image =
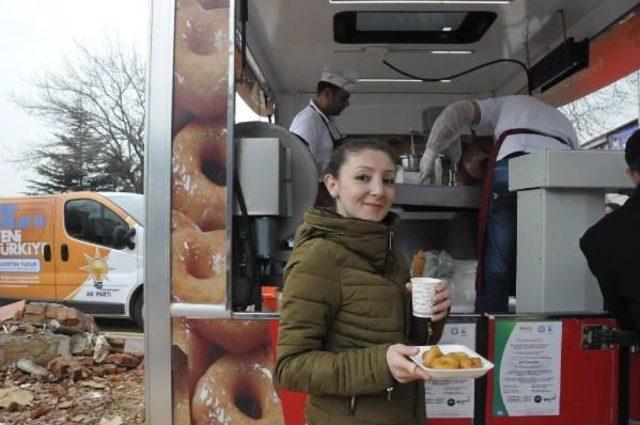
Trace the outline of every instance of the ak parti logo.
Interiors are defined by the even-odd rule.
[[[88,262],[86,266],[81,267],[80,270],[88,271],[92,278],[94,283],[94,287],[98,289],[102,289],[104,280],[108,280],[108,274],[113,268],[108,265],[109,254],[101,258],[99,251],[97,249],[93,257],[84,253],[84,255]]]

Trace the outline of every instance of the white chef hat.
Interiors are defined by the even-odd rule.
[[[321,74],[320,81],[327,82],[345,90],[348,91],[357,83],[358,79],[358,74],[354,70],[348,69],[341,71],[337,71],[325,68]]]

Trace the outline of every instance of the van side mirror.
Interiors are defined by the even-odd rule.
[[[132,250],[136,247],[135,238],[136,233],[136,229],[132,227],[128,229],[126,239],[125,237],[125,242],[127,247]]]
[[[127,228],[123,226],[117,226],[113,231],[113,247],[120,250],[125,248],[134,249],[136,245],[133,239],[136,233],[135,228]]]

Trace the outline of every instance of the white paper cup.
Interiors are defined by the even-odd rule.
[[[432,307],[433,299],[436,293],[436,286],[443,280],[434,278],[422,277],[411,278],[412,288],[412,301],[413,315],[417,317],[425,318],[429,318],[433,315]]]

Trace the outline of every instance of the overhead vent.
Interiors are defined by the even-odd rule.
[[[408,44],[412,43],[427,44],[464,44],[476,42],[484,35],[496,18],[496,13],[487,11],[477,12],[442,12],[406,11],[391,12],[387,11],[347,11],[335,14],[333,19],[334,39],[337,43],[348,44]]]
[[[530,91],[534,92],[543,92],[580,70],[588,66],[589,62],[589,40],[585,39],[580,42],[575,42],[574,38],[568,38],[568,39],[530,68]]]

